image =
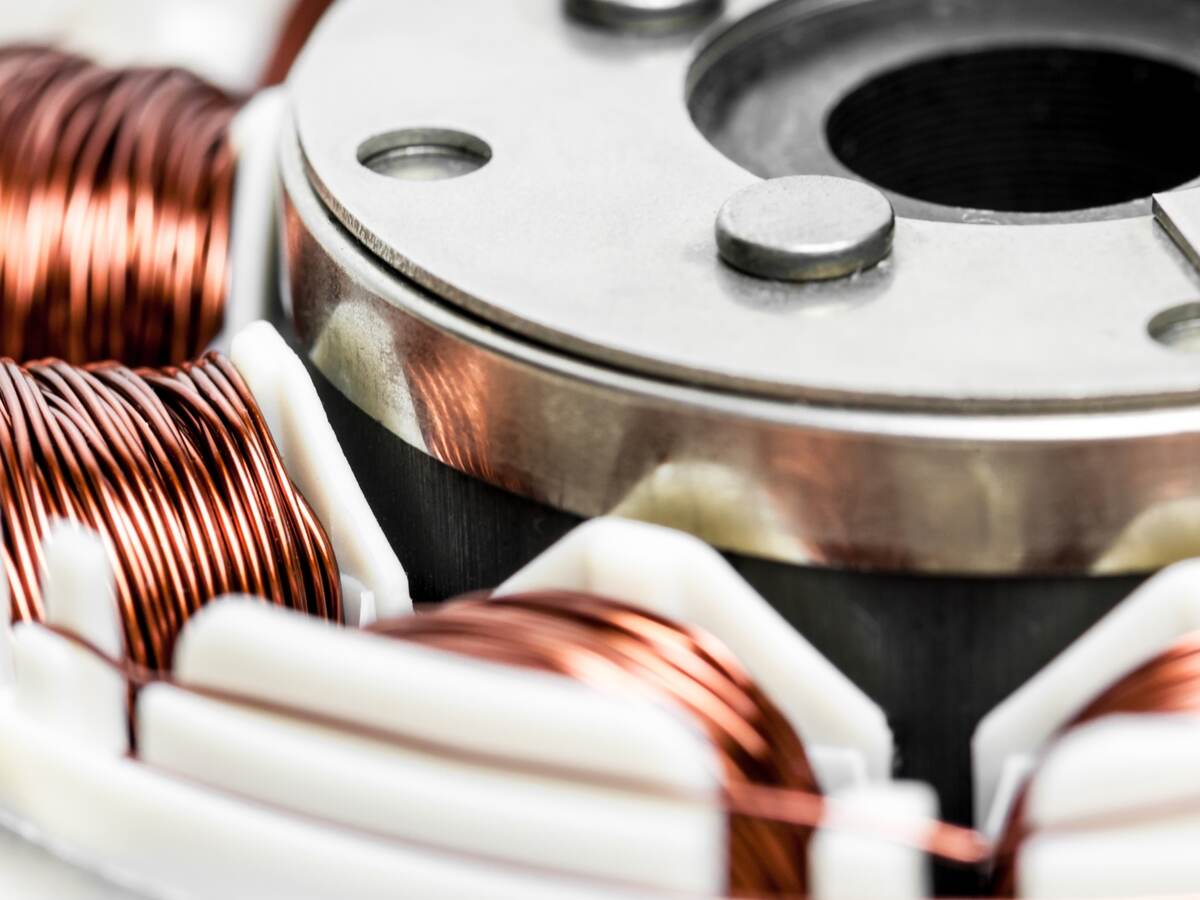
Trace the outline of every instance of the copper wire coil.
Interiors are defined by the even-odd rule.
[[[712,635],[629,605],[601,597],[566,591],[548,591],[488,598],[485,594],[461,598],[417,615],[375,623],[370,630],[386,636],[477,658],[571,677],[603,690],[672,704],[693,716],[712,742],[723,767],[724,787],[723,805],[728,812],[728,894],[733,897],[800,897],[808,892],[808,843],[813,830],[823,822],[827,806],[798,734],[727,647]],[[921,848],[945,861],[974,866],[991,857],[989,842],[973,830],[930,821]],[[863,821],[847,825],[854,830],[911,845],[911,835],[886,823]]]
[[[785,719],[725,647],[710,636],[630,606],[593,597],[565,592],[455,602],[433,613],[378,623],[373,630],[391,637],[493,661],[566,675],[606,690],[671,701],[693,715],[709,735],[724,766],[726,784],[772,785],[813,795],[820,793],[801,741]],[[735,814],[729,824],[729,889],[737,896],[801,895],[806,891],[807,828]]]
[[[571,765],[548,766],[445,743],[363,723],[359,720],[238,691],[176,681],[169,671],[149,669],[110,655],[68,628],[48,624],[46,628],[120,674],[132,692],[157,684],[170,685],[179,692],[360,737],[370,741],[483,766],[507,766],[544,777],[576,779],[614,789],[640,791],[661,797],[704,802],[712,797],[609,774],[604,775]],[[837,831],[926,852],[948,862],[974,866],[991,859],[991,844],[977,831],[934,819],[918,820],[876,817],[862,811],[850,816],[845,808],[838,809]],[[807,831],[831,827],[826,815],[839,803],[809,791],[734,782],[720,799],[731,813],[762,821],[782,823]],[[444,854],[447,848],[415,836],[403,837],[366,826],[350,824],[336,816],[300,810],[287,803],[278,804],[247,792],[194,781],[209,790],[220,791],[233,798],[385,844]],[[555,865],[516,863],[484,850],[455,850],[463,862],[512,867],[523,872],[561,877],[565,870]],[[739,900],[762,898],[803,900],[804,894],[731,894]],[[630,887],[627,881],[597,877],[594,885]],[[386,623],[370,629],[385,636],[394,631],[394,623]],[[685,896],[669,889],[660,892],[664,898]],[[168,777],[185,777],[168,769],[159,770]],[[136,733],[135,710],[131,708],[131,726]],[[130,756],[137,758],[136,742]]]
[[[1164,651],[1118,680],[1100,693],[1062,729],[1062,733],[1111,715],[1191,713],[1200,715],[1200,632],[1192,632],[1178,639]],[[1036,777],[1035,772],[1015,802],[1003,835],[997,845],[994,884],[995,893],[1000,896],[1016,896],[1016,872],[1022,843],[1034,832],[1025,815],[1029,785]],[[1194,798],[1183,798],[1182,807],[1194,811]],[[1155,810],[1146,810],[1146,814],[1153,815]]]
[[[109,69],[59,51],[37,47],[0,47],[0,355],[22,360],[53,356],[77,363],[115,358],[132,365],[156,365],[182,361],[203,349],[219,330],[226,293],[235,155],[227,134],[238,102],[183,70],[163,68]]]
[[[754,887],[729,893],[733,898],[802,898],[807,893],[761,887],[758,870],[804,873],[806,835],[828,825],[829,802],[817,792],[797,737],[720,643],[707,635],[622,604],[583,594],[544,592],[486,602],[487,609],[479,609],[486,593],[438,605],[435,611],[377,623],[367,629],[377,634],[479,658],[578,678],[602,688],[675,703],[693,714],[722,749],[727,784],[718,799],[736,823],[782,827],[783,843],[760,843],[763,831],[743,832],[743,842],[730,833],[731,853],[748,854],[742,862],[730,859],[731,881],[737,871]],[[170,672],[112,657],[68,628],[48,624],[47,628],[121,674],[132,692],[154,684],[170,684],[178,691],[390,745],[478,765],[495,766],[682,800],[708,801],[710,796],[574,767],[545,765],[422,738],[294,704],[231,690],[175,681]],[[918,822],[840,811],[836,829],[918,850],[956,864],[977,865],[992,857],[990,844],[979,832],[933,819]],[[421,840],[349,825],[338,818],[304,812],[232,790],[230,796],[308,819],[322,825],[411,848],[445,850]],[[774,737],[782,737],[781,771],[799,786],[771,783]],[[504,865],[508,861],[486,852],[462,852],[462,860]],[[562,876],[563,869],[516,864],[522,870]],[[516,625],[503,607],[510,603],[527,615]],[[592,639],[579,644],[580,631],[599,626]],[[481,615],[461,616],[464,609]]]
[[[176,368],[133,370],[112,362],[78,368],[54,359],[23,365],[0,359],[0,505],[4,566],[15,619],[41,621],[44,613],[40,584],[43,539],[53,518],[77,520],[100,533],[115,575],[116,594],[130,660],[153,669],[167,665],[175,637],[188,617],[212,597],[227,593],[246,593],[338,622],[342,617],[339,573],[330,541],[308,504],[292,485],[255,400],[231,364],[217,353]]]

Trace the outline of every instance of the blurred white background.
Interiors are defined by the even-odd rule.
[[[111,65],[165,64],[185,67],[229,90],[239,92],[252,90],[268,61],[282,23],[292,5],[292,0],[0,0],[0,43],[27,42],[54,44]]]

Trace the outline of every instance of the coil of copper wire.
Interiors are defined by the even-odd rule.
[[[728,811],[728,893],[735,897],[804,896],[808,890],[807,847],[813,827],[820,823],[823,806],[819,787],[801,740],[787,720],[728,649],[713,636],[627,604],[586,594],[556,591],[493,598],[465,597],[419,615],[376,623],[371,630],[387,636],[480,659],[564,675],[607,691],[667,701],[694,716],[711,740],[724,767],[725,806]],[[972,831],[930,822],[928,851],[948,859],[973,865],[987,856],[986,842]]]
[[[219,329],[226,292],[235,156],[227,133],[238,104],[233,98],[184,71],[166,68],[108,69],[67,53],[40,47],[0,48],[0,354],[23,361],[52,355],[76,363],[113,358],[132,365],[158,365],[181,361],[201,351]]]
[[[729,786],[753,784],[795,789],[812,795],[820,792],[800,739],[781,714],[724,646],[710,637],[631,606],[580,594],[558,593],[456,602],[434,613],[376,624],[375,630],[391,637],[504,663],[571,676],[600,688],[643,696],[655,694],[679,705],[696,717],[717,748]],[[801,895],[806,890],[807,830],[734,814],[729,824],[729,890],[740,896]]]
[[[1155,657],[1132,671],[1102,691],[1063,729],[1063,733],[1108,716],[1128,714],[1179,713],[1200,714],[1200,632],[1192,632],[1180,638]],[[1017,867],[1021,844],[1033,833],[1024,815],[1029,783],[1014,804],[1001,840],[997,845],[994,884],[995,893],[1000,896],[1015,896]]]
[[[100,534],[111,561],[130,660],[154,669],[167,665],[174,639],[187,618],[209,599],[227,593],[255,594],[281,605],[339,621],[342,616],[339,574],[330,540],[310,507],[291,483],[264,420],[248,388],[225,357],[212,353],[176,368],[134,370],[112,362],[78,367],[54,359],[23,365],[0,359],[0,506],[3,559],[14,619],[41,621],[44,610],[39,586],[42,538],[55,517],[80,521]]]

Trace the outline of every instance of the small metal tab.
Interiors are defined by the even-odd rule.
[[[1200,268],[1200,188],[1182,189],[1153,195],[1152,209],[1155,218],[1195,267]]]

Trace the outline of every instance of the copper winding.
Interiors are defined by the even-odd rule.
[[[732,819],[780,830],[774,835],[759,829],[744,831],[740,842],[731,833],[730,852],[750,854],[747,859],[730,861],[731,870],[750,882],[741,890],[731,887],[731,897],[803,897],[806,837],[817,828],[828,827],[917,849],[954,863],[975,865],[990,859],[990,846],[978,832],[935,820],[917,823],[838,813],[836,826],[827,819],[836,803],[820,796],[798,738],[728,651],[712,637],[638,609],[590,595],[548,592],[489,600],[480,595],[449,602],[428,613],[377,623],[368,629],[377,634],[479,658],[580,678],[601,688],[679,704],[696,716],[721,749],[727,779],[721,799]],[[548,766],[419,738],[339,716],[234,691],[176,682],[167,671],[112,657],[69,630],[49,624],[47,628],[119,672],[133,691],[158,682],[205,698],[440,757],[685,800],[708,801],[713,798],[566,765]],[[238,798],[376,840],[444,852],[444,848],[297,811],[247,795],[205,785]],[[465,858],[560,876],[562,870],[513,863],[483,852],[461,854]],[[580,647],[572,638],[596,626],[601,629]],[[754,875],[773,874],[780,888],[765,887]],[[770,784],[772,771],[791,777],[792,785]],[[789,752],[780,754],[766,738],[781,737]],[[525,622],[514,631],[508,612],[518,611]],[[532,624],[535,630],[527,636],[520,629]]]
[[[727,784],[764,784],[818,794],[818,788],[801,742],[780,713],[721,644],[702,634],[683,629],[667,621],[629,606],[564,593],[548,598],[537,595],[453,604],[440,612],[388,622],[376,629],[392,637],[495,661],[567,675],[604,689],[642,696],[664,695],[695,716],[711,738],[723,764]],[[796,894],[805,891],[807,830],[735,814],[729,828],[730,889],[738,894]]]
[[[100,532],[112,563],[129,658],[146,682],[167,665],[174,639],[188,617],[214,595],[246,592],[329,619],[342,618],[338,571],[329,540],[304,499],[292,486],[254,400],[229,362],[211,353],[196,362],[156,371],[103,363],[77,368],[56,358],[23,365],[0,359],[0,502],[3,562],[16,619],[41,621],[41,542],[52,518],[73,518]],[[0,352],[20,360],[55,355],[76,362],[116,358],[133,365],[161,364],[195,355],[219,330],[226,289],[235,158],[227,136],[237,101],[182,71],[169,69],[110,70],[56,50],[0,48]],[[710,636],[624,604],[578,594],[555,593],[451,603],[435,613],[382,623],[375,630],[388,636],[489,660],[571,676],[606,690],[667,699],[694,715],[712,741],[723,765],[729,826],[729,889],[732,896],[801,896],[807,892],[807,842],[827,811],[799,736],[727,649]],[[280,81],[328,1],[297,4],[263,83]],[[988,854],[976,832],[932,822],[925,849],[945,858],[975,864]],[[888,826],[865,822],[862,830],[885,835]]]
[[[130,365],[155,365],[181,361],[199,352],[219,330],[226,292],[235,157],[227,132],[238,105],[234,99],[183,70],[163,68],[109,69],[57,50],[35,47],[0,47],[0,298],[0,355],[23,361],[52,355],[74,363],[116,358]]]
[[[283,82],[311,33],[323,15],[333,4],[334,0],[295,0],[281,28],[275,48],[259,82],[264,86],[274,85]]]
[[[339,574],[330,541],[307,503],[292,485],[257,404],[233,366],[216,352],[176,368],[133,370],[112,362],[78,368],[54,359],[23,365],[0,359],[0,503],[3,561],[15,619],[41,621],[44,611],[40,587],[42,540],[53,518],[74,519],[95,530],[104,541],[115,576],[116,594],[130,660],[153,669],[167,665],[174,640],[186,619],[212,597],[227,593],[246,593],[335,621],[342,618]]]
[[[1200,714],[1200,632],[1192,632],[1178,639],[1164,651],[1118,680],[1099,694],[1062,729],[1063,733],[1077,727],[1113,715],[1153,713],[1183,713]],[[994,882],[996,894],[1015,897],[1017,862],[1021,845],[1034,831],[1024,817],[1029,785],[1036,777],[1035,772],[1015,802],[1003,836],[997,846]],[[1180,806],[1195,810],[1195,798],[1184,798]],[[1079,823],[1083,826],[1103,823]]]
[[[575,592],[545,592],[487,599],[465,598],[421,615],[379,623],[371,629],[380,634],[481,659],[565,675],[604,690],[671,702],[695,717],[713,743],[724,769],[726,807],[729,813],[729,891],[733,897],[800,896],[807,891],[807,843],[813,829],[820,824],[827,808],[798,734],[727,648],[712,636],[626,604]],[[930,823],[925,849],[947,859],[974,865],[988,857],[988,845],[976,832],[941,823]],[[862,830],[883,836],[888,830],[886,824],[863,822]]]

